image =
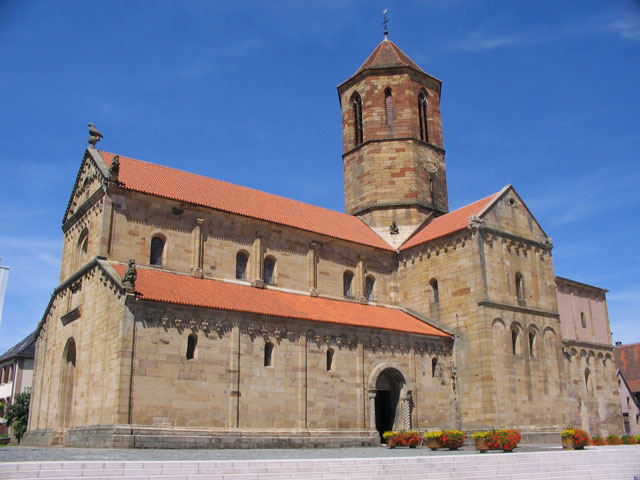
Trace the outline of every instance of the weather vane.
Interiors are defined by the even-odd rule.
[[[384,22],[383,20],[382,25],[384,25],[384,39],[387,40],[388,40],[388,30],[387,25],[389,20],[388,19],[386,16],[388,10],[386,9],[385,8],[383,12],[384,18]]]

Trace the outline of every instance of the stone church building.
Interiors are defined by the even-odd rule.
[[[38,327],[32,402],[26,444],[125,447],[215,447],[376,445],[385,430],[454,427],[470,431],[496,426],[520,428],[526,440],[559,440],[558,432],[568,424],[584,427],[592,434],[620,433],[622,424],[604,290],[554,276],[551,240],[511,185],[450,213],[440,108],[441,81],[425,72],[387,38],[338,89],[342,114],[346,214],[101,150],[94,147],[101,135],[93,128],[63,220],[64,238],[60,280]]]

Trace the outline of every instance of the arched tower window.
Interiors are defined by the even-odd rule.
[[[335,352],[333,348],[329,348],[327,351],[326,356],[326,371],[328,372],[333,370],[333,361]]]
[[[78,256],[79,264],[78,266],[86,264],[88,253],[88,229],[85,228],[82,232],[79,238],[78,243]]]
[[[354,275],[351,271],[345,271],[343,275],[343,292],[344,296],[349,298],[354,296],[353,295],[352,288],[352,283]]]
[[[519,354],[518,341],[519,333],[518,329],[514,327],[511,331],[512,348],[512,352],[514,356]]]
[[[424,91],[420,91],[418,98],[419,117],[420,135],[420,139],[426,142],[429,142],[427,119],[427,109],[428,105],[427,101],[427,97]]]
[[[362,109],[362,101],[360,96],[357,92],[353,95],[352,100],[354,116],[354,130],[355,146],[360,145],[363,141],[363,132]]]
[[[163,254],[165,243],[164,239],[160,236],[154,236],[151,241],[150,254],[150,265],[162,266],[163,260]]]
[[[264,259],[263,279],[264,283],[269,284],[274,284],[274,274],[276,261],[274,257],[269,256]]]
[[[432,360],[431,365],[432,373],[432,377],[435,378],[435,376],[437,368],[438,361],[437,357],[434,357]]]
[[[268,342],[265,344],[264,351],[264,367],[268,367],[272,366],[273,356],[273,351],[274,345],[272,342]]]
[[[385,99],[386,121],[386,126],[393,126],[393,112],[392,93],[391,88],[386,88],[384,92],[385,94]]]
[[[533,330],[529,331],[528,339],[529,345],[529,351],[530,357],[534,357],[535,338],[536,336],[535,332]]]
[[[433,303],[437,304],[438,302],[439,304],[439,290],[438,283],[437,279],[433,278],[429,282],[432,289],[433,297]]]
[[[523,300],[524,298],[524,280],[522,274],[518,271],[515,276],[516,291],[517,299],[519,300]]]
[[[246,280],[246,272],[248,261],[248,256],[245,252],[239,251],[236,256],[236,279]]]
[[[187,341],[187,345],[186,360],[190,360],[195,358],[196,350],[198,339],[197,335],[195,333],[191,333],[188,337]]]
[[[372,301],[374,297],[373,294],[375,283],[375,279],[373,276],[369,275],[366,277],[365,284],[365,296],[368,301]]]

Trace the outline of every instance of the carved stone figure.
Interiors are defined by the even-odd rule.
[[[94,149],[97,142],[99,142],[103,137],[103,136],[97,129],[93,123],[88,123],[89,128],[89,137],[88,142]]]
[[[137,272],[134,259],[130,259],[128,263],[127,269],[123,277],[123,284],[127,291],[134,291],[135,287],[135,283],[137,276]]]

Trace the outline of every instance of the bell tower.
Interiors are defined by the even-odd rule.
[[[425,221],[448,212],[448,202],[440,107],[441,81],[426,73],[385,36],[385,40],[380,43],[353,76],[337,87],[342,111],[343,157],[346,213],[358,216],[393,246],[399,246]]]

